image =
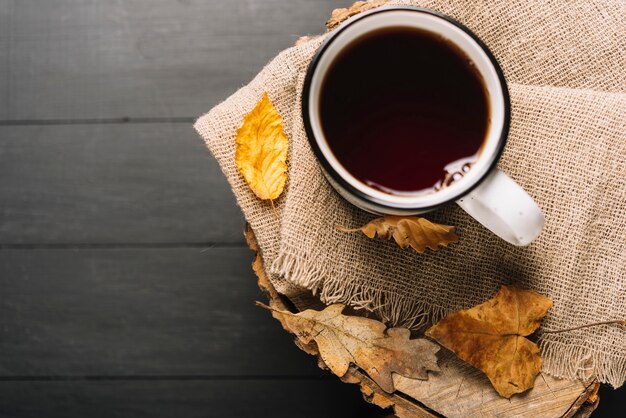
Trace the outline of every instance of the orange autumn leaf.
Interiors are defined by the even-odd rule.
[[[356,365],[369,375],[383,390],[389,393],[394,391],[392,372],[406,377],[424,380],[428,378],[428,371],[438,371],[436,352],[440,349],[438,345],[426,339],[410,339],[410,330],[403,328],[387,328],[383,323],[376,320],[357,316],[342,315],[345,306],[341,304],[330,305],[321,311],[308,310],[298,313],[294,313],[269,307],[257,302],[261,306],[272,311],[272,315],[281,322],[285,330],[295,334],[298,342],[301,346],[308,347],[315,343],[324,363],[333,373],[340,377],[346,374],[351,363]]]
[[[286,163],[288,146],[288,140],[284,132],[282,118],[265,92],[262,98],[251,112],[244,117],[243,124],[236,132],[236,145],[235,162],[237,167],[256,196],[263,200],[273,200],[279,197],[284,188],[287,176],[287,167]]]
[[[353,229],[349,229],[339,226],[337,228],[345,232],[361,232],[371,239],[377,235],[382,239],[389,239],[393,238],[398,245],[403,249],[409,246],[419,253],[423,253],[428,248],[435,250],[442,246],[446,246],[451,243],[458,242],[459,238],[454,231],[454,227],[432,223],[424,218],[414,217],[386,216],[384,217],[375,219],[360,228]]]
[[[494,298],[472,308],[452,313],[426,331],[426,335],[452,351],[462,359],[485,373],[495,389],[501,396],[509,398],[514,394],[523,392],[533,387],[535,379],[540,370],[542,362],[537,345],[525,338],[538,328],[542,319],[552,306],[552,301],[536,292],[514,286],[503,286]]]
[[[384,5],[389,0],[371,0],[369,1],[358,1],[354,3],[354,4],[347,8],[339,8],[332,11],[331,17],[327,20],[326,25],[329,31],[333,29],[349,18],[353,16],[368,10]]]

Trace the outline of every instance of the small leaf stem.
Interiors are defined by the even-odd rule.
[[[595,323],[587,324],[575,327],[564,329],[549,331],[545,330],[541,332],[545,334],[550,334],[566,332],[591,327],[603,325],[609,325],[613,324],[626,325],[626,320],[612,320],[608,321],[604,321]]]

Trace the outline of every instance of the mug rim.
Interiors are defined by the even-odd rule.
[[[302,113],[305,130],[310,145],[325,172],[342,188],[350,194],[369,203],[392,211],[400,209],[404,212],[423,212],[432,210],[442,207],[458,200],[467,195],[482,183],[496,167],[506,144],[510,127],[510,99],[507,84],[502,70],[494,55],[479,37],[464,25],[450,17],[430,9],[413,6],[382,6],[350,18],[333,31],[324,41],[313,57],[308,67],[304,82],[301,100]],[[398,207],[361,191],[351,184],[335,170],[322,151],[315,136],[311,119],[309,103],[312,81],[319,63],[327,49],[342,32],[353,24],[368,17],[391,11],[409,11],[425,13],[450,23],[467,34],[485,54],[497,76],[501,89],[503,104],[503,122],[495,151],[489,157],[486,170],[470,185],[444,201],[435,204],[410,207]]]

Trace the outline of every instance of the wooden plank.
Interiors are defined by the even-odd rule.
[[[65,126],[0,126],[0,244],[115,243],[241,243],[243,218],[235,203],[233,195],[217,164],[191,126],[186,124],[142,124],[73,125]]]
[[[419,401],[429,408],[438,412],[449,418],[464,418],[524,416],[562,417],[585,391],[586,387],[582,382],[555,378],[547,375],[541,375],[536,378],[534,388],[523,394],[513,396],[510,400],[499,396],[483,373],[460,361],[451,353],[445,352],[440,356],[439,363],[442,372],[429,374],[429,379],[425,381],[411,379],[398,375],[394,375],[394,385],[397,390]]]
[[[272,58],[281,50],[291,46],[300,35],[322,32],[326,20],[333,8],[347,5],[347,0],[184,0],[134,0],[101,2],[86,0],[0,0],[0,120],[61,119],[136,117],[187,117],[201,115],[247,82]]]
[[[108,418],[115,417],[150,418],[195,417],[276,418],[290,418],[349,417],[370,418],[387,416],[386,411],[363,402],[355,385],[344,385],[334,378],[319,380],[251,380],[181,381],[69,381],[38,382],[22,381],[0,382],[0,416],[10,418],[71,417]]]
[[[292,340],[268,314],[254,305],[254,301],[266,298],[258,288],[250,267],[252,253],[246,248],[172,249],[43,250],[0,250],[0,376],[183,376],[321,376],[315,360],[301,352],[292,344]]]

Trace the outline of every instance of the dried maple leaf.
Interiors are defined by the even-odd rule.
[[[542,362],[537,345],[523,337],[533,333],[540,325],[541,320],[552,306],[552,301],[536,292],[514,286],[503,286],[495,297],[468,310],[463,310],[449,315],[426,331],[426,335],[452,351],[462,359],[485,373],[498,393],[503,397],[510,398],[513,394],[523,392],[533,387],[535,378],[540,369]]]
[[[345,232],[355,232],[360,231],[372,240],[377,234],[380,239],[389,239],[393,238],[398,245],[403,249],[409,246],[419,253],[423,253],[427,247],[436,250],[440,246],[447,246],[449,243],[458,242],[459,238],[454,231],[454,227],[432,223],[424,218],[414,217],[384,216],[386,217],[374,219],[367,224],[360,228],[353,229],[349,229],[339,226],[336,227]]]
[[[309,345],[314,341],[324,362],[333,373],[340,377],[344,376],[352,363],[364,370],[384,391],[390,393],[394,391],[392,372],[406,377],[427,380],[427,370],[439,371],[435,354],[439,349],[438,345],[424,339],[410,339],[410,330],[402,328],[387,328],[384,324],[376,320],[355,316],[347,316],[342,314],[345,305],[337,304],[326,307],[323,311],[306,310],[297,314],[268,307],[259,303],[257,304],[271,310],[274,317],[279,320],[285,329],[295,335],[301,344]]]
[[[370,1],[358,1],[348,8],[339,8],[332,11],[331,17],[327,20],[326,25],[329,30],[334,28],[350,17],[365,11],[384,5],[388,0],[372,0]]]
[[[262,200],[274,200],[282,193],[286,181],[288,140],[283,129],[283,120],[273,105],[266,92],[251,112],[245,116],[241,127],[237,130],[236,143],[235,163],[247,182],[252,191]]]

